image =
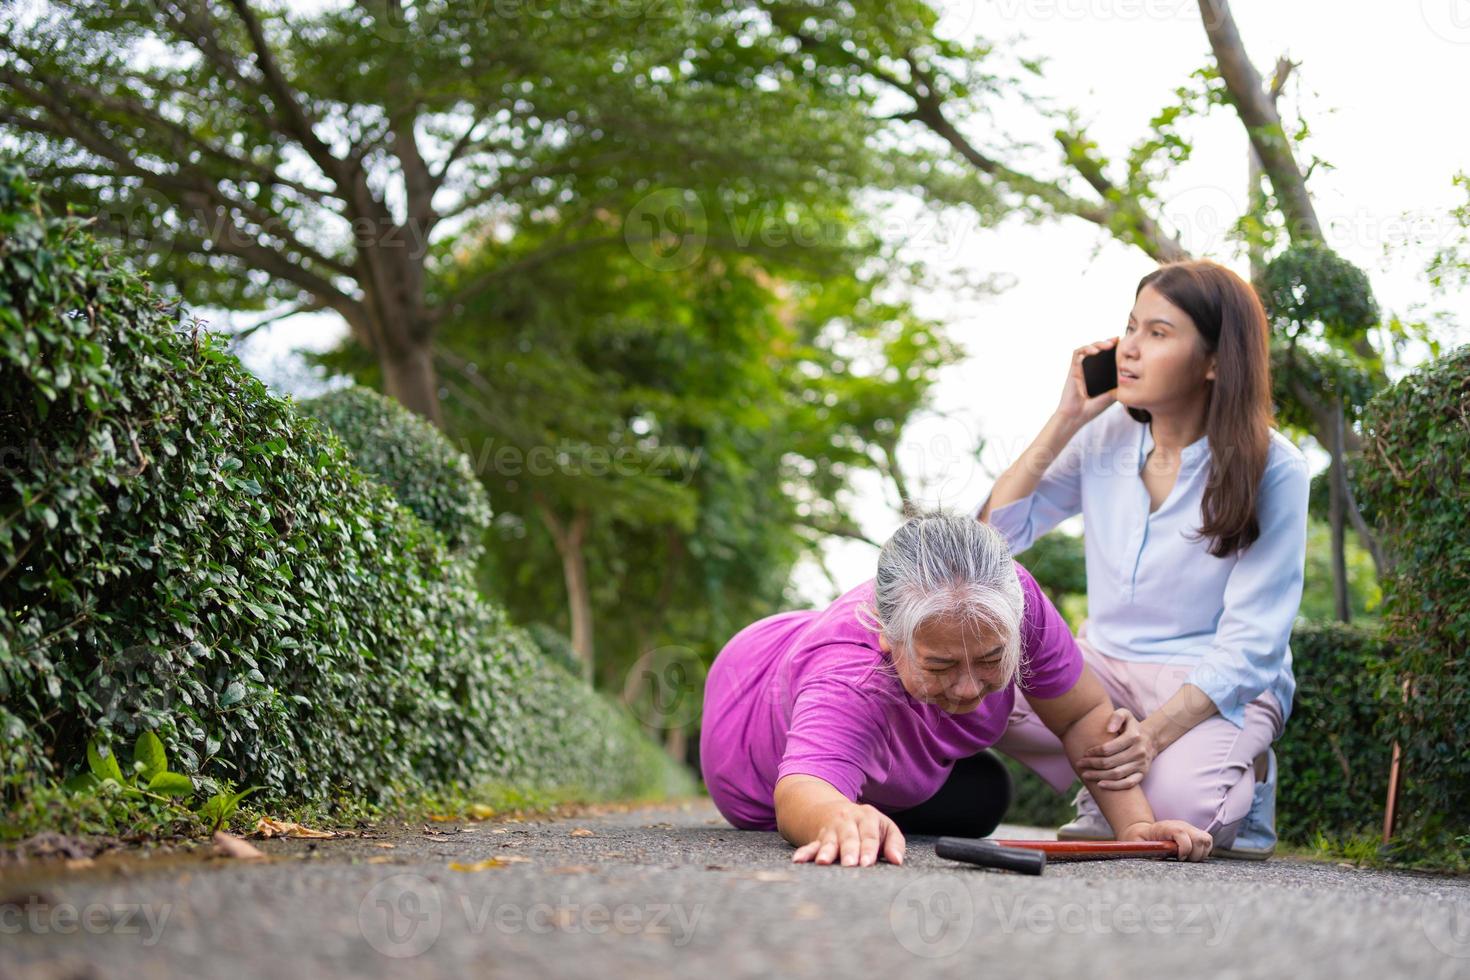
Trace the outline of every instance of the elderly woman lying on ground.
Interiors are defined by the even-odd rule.
[[[793,860],[870,866],[880,857],[901,864],[906,833],[983,837],[1000,824],[1011,796],[1009,775],[989,747],[1003,735],[1019,687],[1045,725],[1058,736],[1074,769],[1090,749],[1109,740],[1113,706],[1100,682],[1085,664],[1067,626],[1030,574],[1013,561],[1000,533],[968,517],[933,512],[910,517],[880,550],[876,578],[847,592],[824,610],[783,613],[760,620],[732,637],[711,667],[706,686],[701,747],[703,775],[711,797],[725,818],[740,829],[777,830],[796,847]],[[1175,841],[1182,859],[1204,860],[1213,845],[1210,835],[1180,820],[1156,821],[1141,789],[1106,790],[1093,783],[1092,792],[1118,839]]]

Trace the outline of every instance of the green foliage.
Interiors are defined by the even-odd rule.
[[[1073,800],[1082,783],[1078,779],[1064,793],[1058,793],[1047,783],[1023,764],[1001,753],[1001,758],[1012,776],[1013,802],[1004,817],[1006,823],[1045,828],[1055,828],[1072,820],[1075,815]]]
[[[1336,609],[1331,554],[1331,531],[1326,522],[1314,516],[1308,523],[1304,589],[1298,615],[1306,621],[1325,622],[1336,618]],[[1345,555],[1347,570],[1349,610],[1354,621],[1377,618],[1382,596],[1372,556],[1360,543],[1350,527],[1345,536]],[[1313,479],[1314,497],[1322,481]]]
[[[100,746],[153,731],[184,771],[221,783],[258,784],[265,800],[393,799],[426,787],[491,780],[548,787],[575,785],[593,795],[639,794],[688,784],[627,714],[548,664],[501,610],[479,599],[471,567],[385,488],[352,466],[346,449],[326,428],[272,395],[210,336],[185,323],[91,239],[76,219],[51,219],[16,167],[0,170],[0,443],[6,453],[0,497],[0,757],[5,805],[22,807],[27,790],[73,771],[90,756],[110,776],[118,761]]]
[[[581,674],[582,668],[580,661],[569,639],[563,633],[544,623],[532,623],[524,629],[541,654],[570,674],[576,676]]]
[[[1380,356],[1369,345],[1369,332],[1380,324],[1379,309],[1366,274],[1324,244],[1310,241],[1291,245],[1268,262],[1258,288],[1272,328],[1271,359],[1273,388],[1280,423],[1314,434],[1324,445],[1328,435],[1320,430],[1322,406],[1340,400],[1349,426],[1385,380]]]
[[[436,343],[446,397],[441,406],[449,439],[468,453],[497,514],[480,574],[481,585],[521,622],[541,622],[572,635],[566,567],[584,565],[598,684],[619,689],[633,663],[649,650],[678,645],[707,660],[741,627],[782,607],[791,567],[827,534],[856,533],[848,492],[862,470],[893,476],[904,424],[923,404],[940,368],[959,354],[938,326],[883,296],[886,279],[858,214],[823,197],[775,203],[764,195],[732,203],[712,187],[702,208],[728,233],[785,241],[794,235],[786,214],[805,215],[817,239],[751,259],[716,246],[716,232],[685,269],[665,269],[633,250],[573,253],[556,262],[534,263],[445,324]],[[541,252],[548,242],[525,232],[467,255],[463,274],[472,277]],[[371,356],[349,344],[318,361],[372,387],[383,379]]]
[[[1453,184],[1466,193],[1466,201],[1449,212],[1454,227],[1443,239],[1427,269],[1427,278],[1436,292],[1444,293],[1461,289],[1470,284],[1470,172],[1461,172],[1454,175]]]
[[[1274,744],[1278,762],[1277,830],[1282,842],[1308,845],[1321,833],[1335,838],[1376,832],[1381,828],[1390,760],[1390,743],[1384,722],[1389,706],[1382,689],[1385,667],[1394,652],[1377,628],[1323,622],[1298,624],[1291,637],[1293,664],[1298,686],[1292,711],[1283,737]]]
[[[1065,595],[1086,595],[1087,585],[1084,543],[1082,536],[1053,531],[1035,540],[1019,559],[1021,563],[1032,575],[1054,604],[1060,603]]]
[[[299,403],[297,409],[324,422],[347,448],[351,463],[389,488],[399,502],[443,535],[451,550],[468,561],[477,561],[483,550],[483,541],[492,516],[488,496],[472,469],[469,459],[453,447],[435,426],[375,391],[352,385]]]
[[[197,810],[191,811],[174,798],[192,796],[196,790],[195,782],[187,775],[168,770],[166,748],[154,732],[146,731],[139,735],[134,747],[132,763],[127,774],[122,770],[115,754],[110,747],[89,740],[86,751],[88,770],[65,780],[64,787],[74,793],[95,794],[107,786],[146,805],[151,803],[155,812],[197,818],[210,833],[221,828],[235,811],[240,801],[261,787],[253,787],[237,792],[224,789],[207,798]],[[214,780],[204,780],[198,788],[214,787]]]
[[[1384,624],[1397,647],[1386,692],[1394,704],[1387,733],[1401,742],[1404,750],[1403,845],[1408,853],[1445,848],[1466,831],[1466,814],[1470,812],[1470,600],[1470,536],[1465,527],[1470,508],[1470,347],[1463,347],[1401,380],[1372,400],[1364,416],[1365,463],[1357,472],[1359,497],[1365,512],[1379,529],[1390,566],[1382,579]],[[1411,685],[1407,699],[1399,694],[1402,683]]]
[[[1366,274],[1322,242],[1307,241],[1290,245],[1267,264],[1262,277],[1262,300],[1278,333],[1290,340],[1313,331],[1330,343],[1352,345],[1379,324],[1379,309]]]

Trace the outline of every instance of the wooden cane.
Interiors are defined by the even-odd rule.
[[[1160,859],[1178,856],[1178,847],[1174,841],[1073,841],[997,839],[991,842],[1005,847],[1039,851],[1046,854],[1049,861],[1079,861],[1125,859]]]

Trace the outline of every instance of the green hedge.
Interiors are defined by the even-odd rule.
[[[395,401],[362,386],[352,386],[298,403],[297,409],[326,423],[347,448],[352,463],[388,487],[401,503],[444,536],[452,551],[473,562],[479,558],[492,515],[487,492],[475,474],[468,458],[452,446],[432,424],[412,412],[404,411]]]
[[[1309,846],[1320,832],[1328,837],[1376,836],[1381,832],[1392,746],[1383,723],[1389,705],[1381,693],[1385,664],[1392,658],[1392,649],[1377,628],[1332,623],[1299,624],[1291,637],[1293,660],[1298,687],[1284,736],[1275,743],[1279,772],[1277,808],[1277,832],[1282,841]]]
[[[1407,377],[1373,398],[1363,415],[1364,458],[1356,476],[1360,503],[1378,528],[1389,563],[1382,580],[1384,624],[1398,649],[1385,693],[1397,703],[1388,720],[1388,731],[1404,748],[1401,822],[1402,850],[1414,854],[1456,850],[1465,858],[1470,852],[1470,726],[1470,470],[1470,349],[1467,345]],[[1405,680],[1413,686],[1406,700],[1399,693]]]
[[[1391,647],[1376,629],[1333,623],[1305,623],[1294,629],[1291,642],[1298,689],[1284,735],[1274,745],[1278,761],[1277,831],[1282,842],[1311,845],[1319,831],[1329,837],[1349,838],[1381,832],[1391,745],[1383,720],[1391,706],[1382,695],[1385,666],[1392,657]],[[1007,759],[1015,781],[1016,797],[1006,821],[1053,828],[1072,818],[1071,800],[1081,781],[1064,794],[1055,794],[1047,784],[1016,761]]]
[[[129,744],[140,730],[156,730],[181,769],[267,788],[257,800],[325,801],[342,796],[387,803],[404,793],[488,781],[543,790],[569,788],[593,796],[642,795],[691,785],[626,713],[545,661],[527,635],[479,597],[470,565],[382,486],[351,465],[347,450],[326,428],[272,395],[212,338],[192,327],[94,242],[77,220],[50,218],[16,168],[0,168],[0,445],[4,452],[0,507],[0,786],[11,804],[43,780],[62,778],[82,766],[88,738]]]
[[[581,677],[583,669],[581,661],[567,636],[550,625],[543,623],[533,623],[524,627],[543,656],[573,676]]]

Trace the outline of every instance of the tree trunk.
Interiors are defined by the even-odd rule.
[[[664,748],[669,757],[679,764],[687,764],[688,738],[688,728],[684,725],[666,730],[664,741]]]
[[[563,565],[564,580],[567,593],[572,646],[583,665],[583,677],[589,684],[593,682],[594,653],[593,648],[593,619],[584,545],[586,532],[590,521],[588,512],[584,509],[578,509],[570,522],[563,524],[546,501],[537,494],[536,499],[538,510],[543,521],[552,535]]]
[[[385,393],[406,407],[427,419],[437,427],[443,429],[443,419],[438,392],[438,381],[433,360],[432,341],[395,347],[380,352],[379,358],[384,380]]]
[[[1287,225],[1289,237],[1294,241],[1323,239],[1322,231],[1302,173],[1297,164],[1274,101],[1265,88],[1261,77],[1249,59],[1226,0],[1198,0],[1203,23],[1223,80],[1265,172],[1270,180]]]
[[[1330,443],[1331,460],[1329,471],[1329,519],[1331,538],[1331,556],[1336,618],[1342,622],[1349,622],[1351,617],[1345,551],[1346,505],[1346,481],[1344,451],[1342,435],[1343,422],[1340,399],[1337,406],[1337,417]]]

